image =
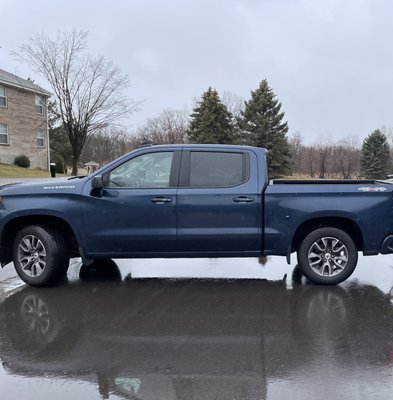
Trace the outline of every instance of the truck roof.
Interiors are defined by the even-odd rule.
[[[266,154],[267,150],[264,148],[259,147],[244,145],[222,144],[163,144],[159,145],[149,144],[143,144],[134,150],[144,148],[172,148],[170,149],[177,148],[188,148],[192,149],[197,148],[207,148],[212,149],[210,148],[225,149],[225,148],[232,149],[246,149],[262,151]]]

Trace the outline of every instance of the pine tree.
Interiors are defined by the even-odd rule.
[[[361,156],[361,176],[367,179],[385,179],[391,166],[390,157],[390,150],[387,138],[380,130],[374,130],[363,142]]]
[[[268,152],[267,156],[269,176],[274,177],[285,175],[289,173],[291,168],[291,154],[287,136],[288,130],[288,126],[287,122],[283,122],[284,114],[281,110],[281,104],[265,79],[261,82],[259,86],[255,91],[251,91],[251,99],[245,102],[245,108],[238,120],[239,138],[241,143],[254,146],[267,148]]]
[[[191,115],[190,127],[188,132],[190,143],[211,143],[230,144],[234,142],[234,129],[232,121],[232,116],[220,99],[217,91],[210,87],[207,91],[203,93],[201,100]]]

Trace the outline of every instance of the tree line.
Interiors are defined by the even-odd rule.
[[[86,52],[87,32],[75,31],[59,33],[55,40],[44,34],[34,35],[28,44],[23,45],[17,55],[47,79],[52,88],[54,100],[48,105],[51,161],[56,163],[59,171],[70,165],[75,176],[79,166],[93,160],[102,165],[144,143],[160,144],[173,143],[211,143],[248,145],[267,148],[269,177],[276,177],[292,175],[322,178],[358,178],[385,179],[392,167],[389,140],[393,137],[388,130],[374,130],[360,145],[355,137],[348,137],[333,143],[328,140],[320,140],[314,145],[305,145],[299,132],[288,137],[288,123],[284,118],[281,104],[266,79],[262,80],[256,89],[251,91],[249,99],[244,101],[238,96],[226,91],[221,95],[211,86],[203,93],[191,112],[184,110],[165,109],[155,118],[148,119],[143,126],[132,132],[119,128],[119,120],[137,110],[137,104],[125,95],[129,78],[102,56],[93,57]]]
[[[268,159],[269,172],[271,176],[282,176],[290,173],[292,156],[289,143],[287,138],[288,128],[287,122],[283,121],[284,114],[281,110],[281,104],[276,98],[266,79],[261,81],[257,89],[251,92],[251,97],[241,105],[237,96],[226,92],[225,97],[227,104],[222,101],[218,93],[214,88],[210,87],[204,92],[190,114],[186,109],[180,110],[167,109],[162,111],[158,117],[149,120],[134,133],[122,138],[128,148],[132,148],[145,143],[159,144],[180,143],[221,144],[239,144],[263,147],[269,150],[267,155]],[[91,139],[82,156],[85,159],[94,157],[98,160],[97,147],[102,149],[108,140],[108,136],[115,138],[117,135],[106,132],[101,132]],[[105,157],[108,153],[100,150],[101,155]]]
[[[356,136],[347,136],[335,142],[325,139],[321,139],[317,144],[311,145],[304,144],[301,134],[297,133],[293,134],[289,139],[292,155],[292,175],[297,175],[300,177],[307,177],[324,179],[327,178],[358,179],[362,178],[371,179],[386,179],[387,175],[393,173],[392,168],[393,152],[389,144],[393,139],[386,128],[382,128],[371,132],[361,144]]]
[[[281,110],[281,106],[266,80],[263,80],[257,89],[251,92],[251,100],[240,103],[238,97],[225,91],[225,101],[221,101],[217,91],[211,88],[204,92],[191,113],[186,110],[164,109],[157,118],[150,119],[134,133],[104,131],[93,137],[83,153],[83,160],[98,160],[101,164],[142,144],[200,143],[242,144],[267,148],[270,177],[289,176],[300,178],[339,179],[357,179],[361,178],[378,179],[385,179],[388,174],[393,173],[392,166],[393,153],[388,143],[393,141],[393,133],[388,128],[376,129],[361,143],[356,136],[347,136],[335,142],[327,139],[319,139],[317,144],[305,144],[301,134],[297,133],[287,136],[288,126],[283,120],[284,114]]]
[[[335,142],[327,139],[319,139],[317,144],[305,144],[301,134],[297,133],[288,136],[288,123],[283,121],[284,114],[281,110],[281,106],[269,85],[267,80],[263,80],[255,91],[251,91],[251,98],[240,105],[236,96],[226,92],[227,103],[221,100],[217,91],[210,87],[202,95],[191,113],[185,108],[181,110],[171,109],[164,109],[156,118],[148,119],[144,125],[133,132],[117,129],[103,129],[90,138],[81,155],[82,163],[93,160],[103,164],[143,144],[204,143],[239,144],[268,148],[269,177],[291,176],[299,178],[340,179],[357,179],[361,178],[384,179],[391,172],[393,155],[390,150],[389,141],[393,141],[393,134],[386,128],[372,132],[361,144],[356,136],[345,137]],[[67,138],[63,135],[62,139],[58,137],[55,128],[51,134],[53,142],[52,151],[63,159],[71,159],[71,148],[67,147]],[[234,105],[233,98],[237,99],[234,112],[229,111]]]

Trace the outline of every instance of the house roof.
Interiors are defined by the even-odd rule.
[[[91,161],[86,163],[85,162],[84,166],[99,166],[99,165],[98,163],[94,161]]]
[[[37,85],[30,80],[27,80],[19,77],[4,70],[0,69],[0,84],[2,84],[14,87],[19,88],[36,93],[40,94],[46,97],[50,97],[51,93]]]

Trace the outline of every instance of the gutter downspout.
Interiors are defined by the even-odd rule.
[[[48,115],[48,98],[46,98],[45,101],[46,122],[46,129],[47,151],[47,170],[50,171],[50,147],[49,134]]]

